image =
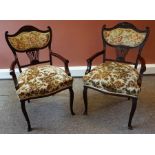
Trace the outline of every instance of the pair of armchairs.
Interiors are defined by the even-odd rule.
[[[143,73],[146,69],[145,62],[141,55],[142,50],[145,43],[148,37],[149,33],[149,29],[147,26],[145,30],[139,30],[133,25],[126,22],[122,22],[111,28],[108,28],[104,25],[102,29],[103,49],[102,51],[98,52],[87,60],[87,68],[85,76],[83,77],[84,85],[83,94],[85,109],[84,114],[87,114],[88,109],[87,94],[88,88],[107,94],[112,95],[126,97],[129,99],[132,98],[132,106],[129,118],[128,127],[129,129],[133,129],[131,123],[136,108],[138,96],[141,88],[142,78]],[[69,61],[60,55],[53,52],[51,48],[52,36],[52,31],[50,27],[45,31],[40,30],[32,26],[23,26],[16,33],[11,35],[6,32],[5,35],[6,40],[13,53],[15,59],[12,63],[10,69],[10,74],[12,77],[14,82],[17,95],[21,103],[21,108],[28,125],[28,131],[32,130],[30,122],[25,106],[25,102],[37,98],[46,97],[57,93],[64,90],[69,89],[70,95],[70,110],[72,115],[74,115],[73,108],[74,93],[72,88],[73,80],[70,73],[68,66]],[[126,61],[126,57],[130,49],[134,49],[133,48],[138,50],[137,55],[135,61],[131,62],[130,61]],[[46,48],[48,48],[49,54],[49,59],[45,61],[40,61],[39,56],[39,51]],[[30,61],[30,64],[21,65],[18,55],[20,53],[26,53]],[[107,45],[115,49],[116,49],[116,59],[111,59],[107,58]],[[53,65],[52,58],[55,57],[59,59],[63,62],[65,67],[65,71],[62,69]],[[103,63],[91,69],[93,60],[99,56],[103,56]],[[20,73],[18,77],[16,76],[15,69],[17,65]],[[139,61],[141,65],[140,72],[138,72],[137,68]],[[26,67],[25,71],[22,69]]]

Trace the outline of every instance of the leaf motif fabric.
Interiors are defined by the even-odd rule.
[[[16,92],[20,100],[28,99],[31,98],[40,97],[52,94],[53,93],[62,89],[72,86],[73,79],[72,77],[67,75],[64,70],[58,67],[49,65],[41,65],[39,66],[34,66],[27,69],[20,74],[18,78],[19,88]]]
[[[50,38],[50,34],[49,32],[45,33],[34,31],[30,31],[32,32],[23,32],[16,36],[8,37],[8,39],[12,47],[19,51],[25,51],[29,49],[37,48],[41,48],[46,46],[48,43]]]
[[[105,41],[111,45],[122,45],[131,47],[135,47],[140,45],[144,40],[146,36],[146,33],[143,33],[137,32],[131,29],[119,28],[115,28],[117,29],[109,30],[104,30],[103,33],[104,39],[107,40]]]
[[[103,63],[91,70],[91,72],[90,72],[83,77],[84,85],[87,86],[106,92],[114,94],[126,95],[134,97],[137,97],[140,91],[140,88],[137,82],[139,75],[138,71],[131,66],[127,64],[123,63],[115,62],[107,62]]]

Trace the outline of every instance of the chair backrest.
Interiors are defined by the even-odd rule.
[[[14,34],[8,34],[8,31],[5,32],[5,36],[6,40],[14,55],[16,60],[18,61],[18,66],[20,69],[20,71],[22,67],[26,67],[32,65],[40,64],[41,63],[45,63],[49,62],[52,63],[50,54],[51,50],[52,32],[51,28],[49,26],[48,29],[44,31],[40,30],[35,27],[31,26],[23,26]],[[46,61],[39,61],[39,51],[44,48],[48,48],[49,50],[49,59]],[[17,53],[26,53],[30,61],[30,63],[22,66],[23,65],[20,65]]]
[[[103,45],[104,47],[105,52],[104,59],[102,60],[117,61],[133,64],[134,64],[136,68],[138,64],[138,56],[141,55],[141,52],[146,41],[148,37],[149,33],[149,28],[147,27],[146,26],[145,30],[140,30],[136,28],[133,24],[126,22],[122,22],[111,28],[106,28],[106,25],[103,25],[102,32]],[[132,49],[134,48],[138,51],[137,53],[135,62],[126,61],[126,57],[130,49]],[[107,45],[111,47],[116,49],[116,59],[108,59],[106,56],[107,49],[106,48]]]

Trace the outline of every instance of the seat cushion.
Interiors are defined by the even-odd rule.
[[[137,97],[138,93],[140,92],[140,88],[138,84],[137,85],[137,81],[139,77],[138,71],[131,66],[127,64],[123,63],[113,62],[106,62],[102,64],[101,64],[93,69],[88,74],[83,77],[85,87],[86,86],[87,86],[100,90],[104,92],[115,94],[124,95],[135,97]]]
[[[41,65],[39,66],[34,66],[32,67],[27,69],[20,74],[18,78],[19,88],[17,91],[17,95],[18,95],[20,100],[22,100],[30,98],[35,98],[44,96],[49,95],[55,92],[63,89],[72,85],[73,78],[67,75],[64,70],[58,67],[53,66],[49,65]]]

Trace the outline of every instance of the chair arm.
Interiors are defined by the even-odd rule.
[[[15,67],[17,63],[17,59],[16,59],[11,63],[10,70],[10,75],[11,75],[14,82],[15,88],[18,89],[19,85],[18,87],[18,82],[15,71]]]
[[[70,77],[71,74],[69,70],[69,67],[68,66],[69,60],[68,60],[62,56],[57,53],[51,52],[50,54],[53,56],[57,57],[59,59],[64,63],[65,71]]]
[[[100,51],[96,53],[89,58],[87,60],[87,68],[85,74],[89,73],[91,70],[92,65],[92,61],[99,56],[104,54],[105,52],[105,50],[101,50],[103,51]]]
[[[138,61],[139,61],[141,65],[139,77],[138,81],[138,85],[141,86],[142,82],[143,73],[146,71],[146,66],[145,61],[143,57],[139,55],[138,57]]]

